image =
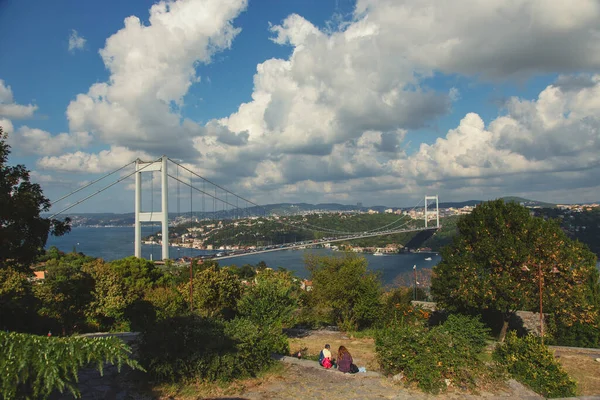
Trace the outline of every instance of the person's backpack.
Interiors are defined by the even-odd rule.
[[[357,373],[359,372],[359,368],[354,364],[351,364],[349,372],[353,374],[353,373]]]
[[[327,369],[330,369],[332,367],[332,363],[330,359],[329,358],[325,358],[322,363],[322,366]]]

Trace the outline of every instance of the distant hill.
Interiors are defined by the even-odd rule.
[[[209,211],[203,212],[199,210],[194,210],[192,215],[196,218],[225,219],[240,217],[274,215],[295,215],[308,212],[333,212],[337,211],[345,212],[375,210],[381,212],[391,208],[395,210],[400,209],[407,210],[413,207],[391,207],[383,205],[378,205],[367,207],[335,203],[322,203],[318,204],[302,203],[277,203],[256,207],[250,207],[242,211],[230,210],[224,210],[215,212]],[[72,218],[72,226],[130,226],[134,224],[134,213],[75,213],[63,215]],[[514,201],[527,207],[546,208],[556,208],[555,204],[548,203],[517,197],[511,196],[501,198],[506,201]],[[461,208],[467,206],[476,206],[483,200],[469,200],[461,202],[445,202],[439,203],[439,208]],[[179,217],[188,218],[191,213],[185,211],[180,213],[169,212],[169,217],[172,221]]]
[[[481,203],[483,201],[481,200],[467,200],[469,201],[457,202],[445,202],[439,203],[439,207],[442,208],[461,208],[467,206],[475,206]]]
[[[557,204],[543,202],[534,200],[527,199],[519,197],[513,196],[509,196],[505,197],[501,198],[506,202],[515,202],[527,207],[555,208]]]

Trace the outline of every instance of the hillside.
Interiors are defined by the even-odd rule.
[[[302,203],[277,203],[256,207],[251,207],[240,210],[223,210],[214,212],[210,211],[203,212],[196,210],[191,213],[184,211],[179,213],[169,212],[169,220],[174,223],[178,218],[188,219],[192,217],[200,220],[207,219],[231,219],[254,216],[261,217],[273,215],[284,216],[292,216],[310,213],[357,212],[365,212],[369,210],[374,210],[382,214],[386,209],[400,210],[407,210],[413,207],[391,207],[383,205],[376,205],[368,207],[335,203],[322,203],[318,204]],[[72,226],[130,226],[134,224],[134,213],[73,213],[63,215],[72,219]],[[502,198],[506,201],[515,201],[527,207],[538,208],[555,208],[555,204],[511,196]],[[440,209],[449,208],[460,208],[480,204],[483,200],[470,200],[461,202],[445,202],[439,203]]]

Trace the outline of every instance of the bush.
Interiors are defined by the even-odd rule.
[[[457,340],[464,340],[466,345],[470,347],[471,351],[475,353],[479,353],[485,349],[487,343],[486,341],[491,332],[489,328],[476,317],[457,314],[451,314],[443,324],[441,329],[447,332]]]
[[[546,397],[569,397],[576,395],[576,384],[561,367],[547,347],[540,343],[540,339],[530,335],[519,339],[514,331],[510,331],[503,344],[498,345],[493,354],[494,359],[505,366],[510,374],[520,381]]]
[[[446,379],[456,386],[474,387],[477,378],[485,374],[486,368],[479,359],[479,355],[484,346],[487,332],[480,322],[463,316],[449,318],[446,324],[428,329],[422,325],[392,325],[377,332],[376,339],[376,350],[379,363],[383,371],[388,374],[395,374],[402,372],[408,382],[416,382],[419,388],[425,391],[436,393],[447,388]],[[467,328],[464,332],[460,328],[461,323],[465,324]]]
[[[272,362],[270,356],[272,352],[288,352],[287,340],[275,326],[262,326],[244,318],[237,318],[229,322],[196,316],[187,316],[167,319],[160,321],[149,330],[142,334],[139,348],[141,361],[155,380],[162,382],[178,382],[196,379],[215,381],[229,381],[235,378],[254,376]]]
[[[0,368],[2,375],[0,393],[4,399],[19,398],[35,399],[46,398],[56,389],[62,393],[67,389],[74,397],[79,398],[80,394],[76,386],[79,369],[91,364],[96,366],[102,375],[104,363],[117,364],[119,371],[123,363],[135,369],[142,369],[136,361],[130,358],[131,350],[119,339],[114,337],[100,338],[87,338],[73,337],[63,338],[47,337],[25,334],[0,332]]]

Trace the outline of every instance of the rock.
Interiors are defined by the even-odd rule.
[[[600,358],[596,358],[595,360],[596,362],[600,362]]]
[[[395,381],[401,381],[405,378],[404,377],[403,373],[399,373],[395,375],[391,378]]]
[[[448,388],[451,384],[451,380],[449,379],[444,379],[446,385]]]

